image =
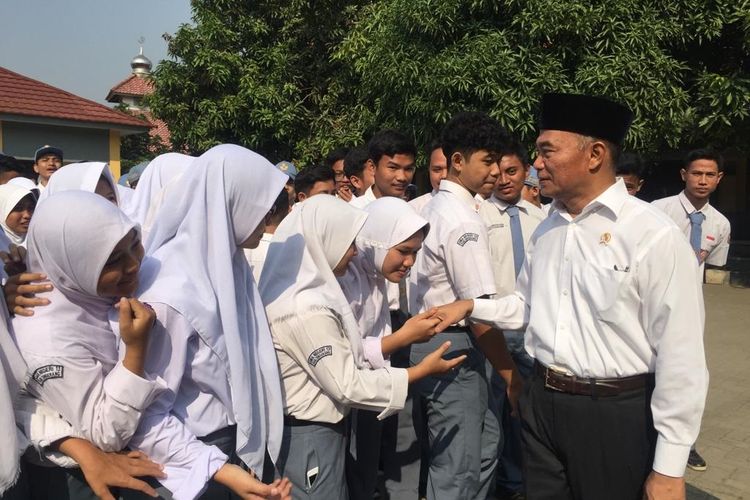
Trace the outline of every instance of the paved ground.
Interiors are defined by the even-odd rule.
[[[707,315],[705,340],[708,365],[711,377],[707,403],[700,436],[698,440],[698,449],[708,463],[708,469],[703,472],[687,471],[688,500],[721,499],[750,499],[750,290],[717,285],[703,285]]]

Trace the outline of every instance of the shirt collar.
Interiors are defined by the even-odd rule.
[[[685,210],[686,214],[690,214],[696,211],[704,213],[708,210],[709,204],[708,202],[702,207],[700,209],[696,209],[692,203],[689,200],[685,194],[684,190],[678,194],[678,198],[684,210]]]
[[[487,201],[495,205],[498,209],[502,211],[506,211],[510,204],[498,198],[493,194]],[[528,213],[528,207],[525,203],[525,201],[522,197],[515,205],[520,209]]]
[[[446,191],[455,195],[470,208],[475,211],[476,211],[477,202],[468,190],[462,186],[454,182],[444,179],[440,181],[439,190],[442,191]]]
[[[581,217],[593,211],[596,211],[601,208],[606,208],[615,220],[618,216],[623,205],[630,195],[629,195],[622,179],[617,179],[615,183],[613,184],[597,197],[586,205],[577,217]],[[566,208],[559,200],[554,200],[551,205],[560,215],[566,218],[571,218]]]

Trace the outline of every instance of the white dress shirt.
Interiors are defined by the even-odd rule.
[[[408,389],[408,375],[406,369],[383,367],[379,369],[361,369],[357,367],[352,350],[351,342],[339,318],[329,309],[317,309],[271,324],[285,395],[285,414],[307,421],[338,423],[354,408],[381,412],[378,418],[382,419],[402,409],[405,403]]]
[[[264,233],[258,246],[253,249],[244,249],[244,254],[247,261],[251,268],[256,284],[259,282],[260,277],[266,257],[270,243],[274,235],[270,233]]]
[[[439,190],[433,190],[416,198],[408,202],[414,209],[419,215],[426,205],[432,200]]]
[[[722,266],[726,264],[729,249],[730,235],[730,224],[727,218],[707,202],[699,211],[703,214],[705,218],[701,226],[702,233],[701,244],[701,250],[706,251],[707,255],[703,262],[711,265]],[[674,221],[689,241],[691,228],[689,217],[696,209],[682,191],[677,195],[653,201],[652,204],[660,209]],[[701,271],[704,267],[702,262]]]
[[[357,208],[363,208],[376,199],[376,197],[373,192],[372,186],[370,186],[365,192],[362,196],[354,197],[348,202],[353,206]]]
[[[510,217],[505,210],[511,206],[493,195],[479,206],[479,213],[487,227],[489,242],[489,248],[497,292],[499,297],[513,293],[516,281],[514,262],[513,245],[510,224]],[[515,204],[519,209],[519,216],[524,244],[524,249],[528,246],[528,242],[536,228],[547,216],[542,210],[525,200],[521,199]]]
[[[477,202],[468,190],[456,183],[442,179],[439,191],[420,215],[429,221],[430,229],[410,274],[409,291],[409,309],[412,314],[421,313],[433,307],[453,302],[459,299],[470,299],[496,293],[486,227],[477,211]]]
[[[235,423],[227,366],[201,338],[186,319],[177,311],[164,304],[151,302],[158,319],[151,330],[146,370],[161,375],[169,389],[159,397],[147,408],[129,445],[133,449],[142,451],[153,461],[163,465],[167,478],[158,480],[171,491],[175,500],[196,498],[214,475],[229,458],[215,446],[208,445],[197,439]]]
[[[555,212],[542,222],[530,240],[515,294],[496,300],[476,300],[471,319],[493,323],[502,328],[518,329],[528,322],[525,344],[526,352],[545,365],[558,367],[580,377],[623,377],[650,372],[657,375],[651,402],[653,419],[658,435],[653,470],[669,476],[683,476],[690,448],[698,436],[708,383],[703,343],[704,312],[694,255],[684,236],[664,214],[653,206],[627,194],[624,183],[620,180],[587,205],[574,219],[562,204],[555,202]]]

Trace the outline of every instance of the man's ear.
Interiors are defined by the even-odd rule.
[[[602,141],[594,140],[590,146],[591,149],[589,165],[589,170],[593,172],[599,169],[604,163],[606,157],[608,153],[607,151],[607,147]]]
[[[451,156],[450,161],[448,166],[448,170],[449,174],[453,169],[457,174],[461,172],[465,165],[466,160],[461,152],[455,151]]]
[[[305,193],[303,192],[298,192],[297,195],[297,202],[303,202],[307,197]]]
[[[686,180],[687,173],[686,169],[682,168],[681,170],[680,168],[680,175],[683,182],[686,182],[687,178]]]
[[[724,175],[724,172],[719,172],[717,178],[717,185],[720,182]]]

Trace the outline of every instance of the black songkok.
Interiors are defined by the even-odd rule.
[[[622,145],[633,118],[633,113],[628,107],[605,98],[576,94],[551,93],[543,95],[539,120],[539,129],[568,131],[609,141],[617,145]]]

